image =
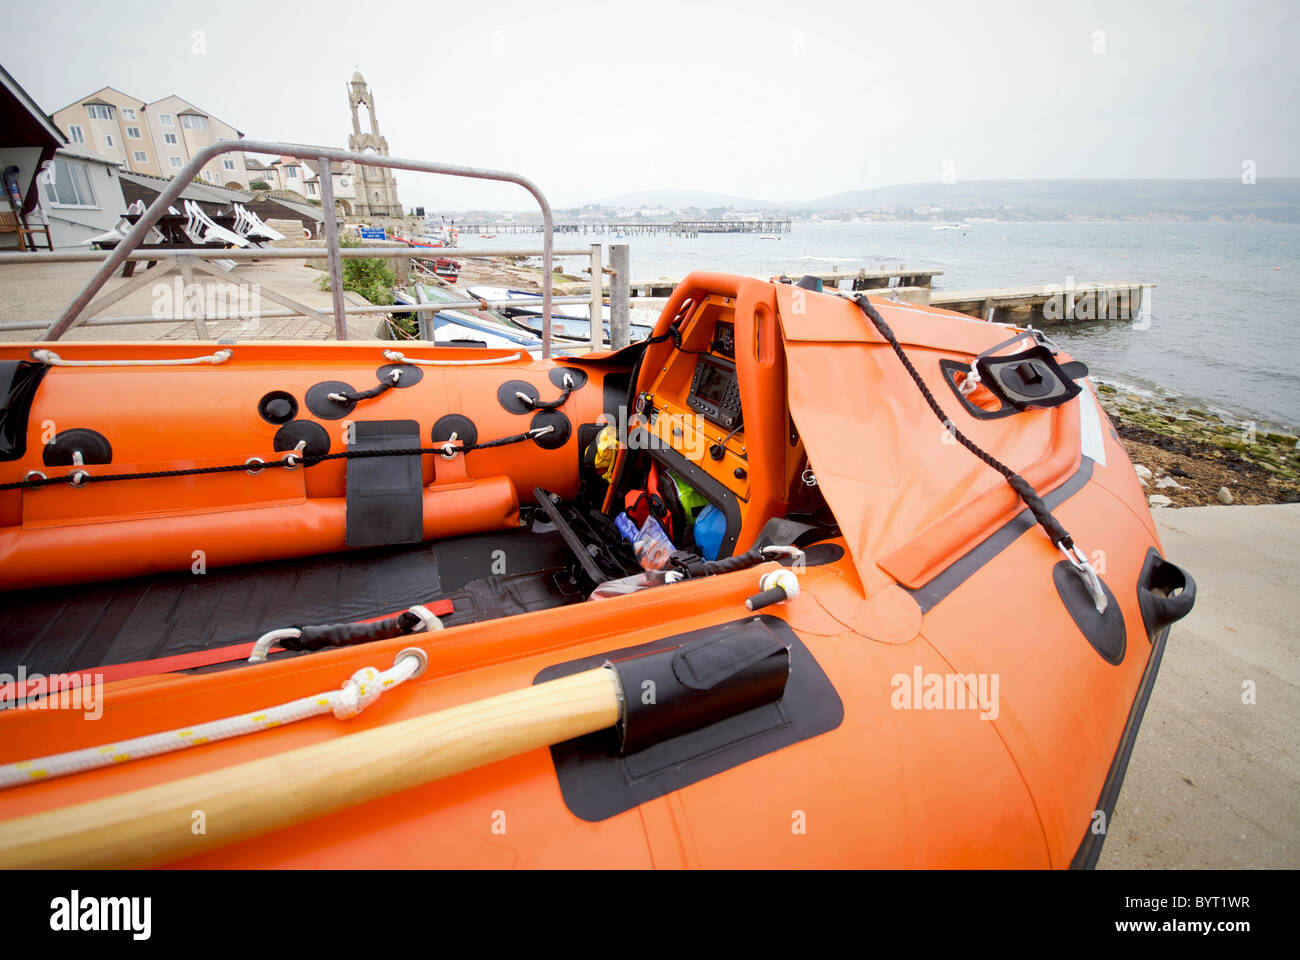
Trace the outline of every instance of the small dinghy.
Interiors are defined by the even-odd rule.
[[[514,289],[488,286],[466,287],[466,292],[482,301],[506,304],[495,308],[519,327],[539,337],[542,333],[542,308],[534,302],[540,297],[538,293]],[[585,304],[557,304],[552,307],[551,333],[556,340],[571,343],[588,343],[590,339],[590,306]],[[652,334],[652,328],[642,324],[629,324],[629,333],[631,342],[644,340]],[[603,324],[603,343],[611,343],[610,308],[605,304],[602,308]],[[511,301],[522,301],[517,305],[511,305]]]

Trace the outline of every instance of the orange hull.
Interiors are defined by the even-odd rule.
[[[796,513],[805,497],[835,514],[823,559],[800,574],[800,595],[762,612],[785,622],[820,669],[844,709],[834,727],[734,764],[594,821],[574,812],[574,780],[561,784],[553,754],[539,750],[214,850],[196,835],[182,867],[668,866],[1070,867],[1095,858],[1097,810],[1109,813],[1169,626],[1142,607],[1152,552],[1161,550],[1135,471],[1089,388],[1063,405],[985,420],[970,413],[945,382],[941,360],[968,363],[1008,331],[938,310],[875,302],[955,426],[1031,482],[1096,566],[1123,621],[1117,662],[1089,638],[1053,574],[1062,557],[1000,476],[948,438],[890,348],[852,303],[777,283],[693,273],[663,310],[656,337],[680,319],[681,349],[668,337],[647,347],[634,392],[649,395],[660,420],[646,429],[679,451],[668,463],[734,507],[724,554],[749,549],[770,519]],[[350,422],[417,421],[423,447],[440,416],[469,415],[479,442],[517,434],[533,420],[497,400],[506,380],[529,383],[543,401],[559,396],[555,366],[585,374],[560,408],[573,430],[552,450],[530,440],[455,457],[420,457],[425,540],[515,529],[537,486],[571,499],[585,482],[578,428],[620,416],[629,364],[623,356],[423,368],[419,382],[357,403],[350,415],[327,420],[308,411],[304,397],[323,380],[371,387],[384,344],[238,344],[230,361],[217,367],[55,368],[47,372],[28,413],[27,452],[0,465],[0,483],[77,469],[44,464],[41,428],[96,430],[112,444],[112,462],[86,466],[93,473],[137,473],[275,457],[278,426],[257,414],[268,391],[285,391],[340,451]],[[66,709],[0,711],[0,764],[74,750],[246,712],[337,687],[362,666],[389,667],[400,648],[420,646],[429,668],[347,723],[327,716],[192,749],[0,791],[0,821],[175,780],[525,687],[550,666],[749,618],[744,602],[770,564],[596,601],[579,602],[235,669],[146,676],[106,684],[98,722]],[[0,491],[0,588],[13,592],[190,569],[199,550],[208,568],[338,552],[348,548],[347,462],[336,460],[299,468]],[[718,321],[734,324],[736,379],[745,419],[735,436],[712,423],[672,432],[689,412],[696,350],[710,350]],[[61,359],[194,357],[211,345],[58,343]],[[995,694],[993,701],[956,706],[930,686],[931,676]],[[412,358],[492,359],[496,352],[410,348]],[[24,360],[33,344],[0,347],[0,360]],[[618,453],[621,477],[638,454],[630,445]]]

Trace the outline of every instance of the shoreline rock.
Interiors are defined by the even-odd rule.
[[[1135,465],[1141,486],[1154,491],[1151,496],[1171,499],[1169,506],[1242,503],[1247,504],[1300,502],[1300,451],[1296,435],[1261,421],[1237,420],[1162,398],[1145,396],[1104,383],[1093,384],[1098,398]]]

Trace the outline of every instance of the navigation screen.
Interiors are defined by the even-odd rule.
[[[730,370],[714,364],[702,362],[694,394],[699,398],[718,407],[722,407],[730,384],[734,375]]]

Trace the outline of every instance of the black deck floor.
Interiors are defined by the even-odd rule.
[[[455,538],[436,543],[359,551],[215,570],[199,576],[186,572],[126,580],[0,594],[0,673],[15,674],[19,664],[30,674],[48,674],[188,653],[249,641],[276,627],[349,622],[396,612],[415,604],[451,598],[455,611],[443,623],[454,625],[556,606],[584,599],[562,572],[572,556],[554,529],[523,529]]]

